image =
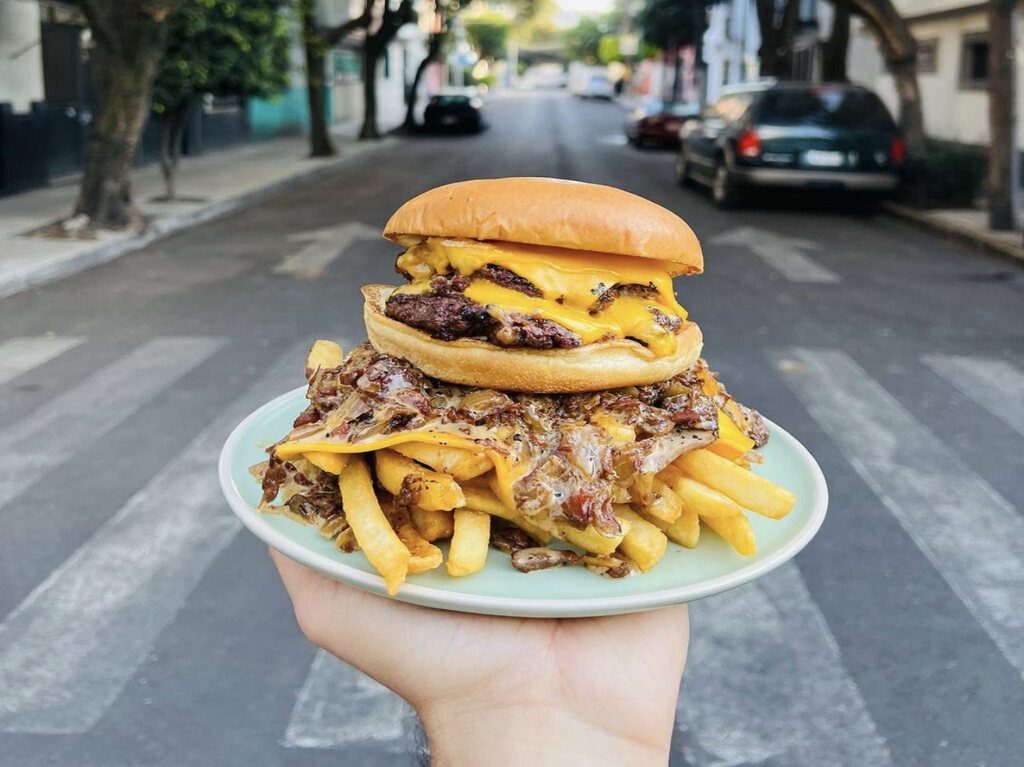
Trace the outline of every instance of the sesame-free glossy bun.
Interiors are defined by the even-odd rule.
[[[424,332],[387,317],[384,313],[386,299],[394,289],[390,286],[369,285],[361,288],[365,298],[364,319],[369,341],[380,352],[405,359],[431,377],[470,387],[539,393],[566,393],[603,390],[662,381],[687,370],[696,362],[702,347],[702,335],[696,323],[684,322],[677,336],[677,346],[675,354],[659,357],[639,343],[626,339],[602,341],[568,349],[541,350],[525,348],[505,348],[480,340],[464,338],[448,341],[437,340]]]
[[[659,260],[675,264],[672,275],[700,273],[704,268],[701,246],[691,228],[672,212],[639,196],[609,186],[539,177],[513,177],[465,181],[434,188],[408,201],[397,210],[385,226],[383,237],[408,245],[424,237],[445,237],[522,243]]]

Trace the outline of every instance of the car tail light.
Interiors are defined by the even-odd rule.
[[[905,143],[901,137],[894,137],[892,141],[890,154],[892,165],[900,165],[904,162],[906,154],[906,148]]]
[[[755,158],[759,156],[761,152],[761,140],[756,131],[749,130],[742,134],[739,138],[737,144],[737,148],[740,155],[745,158]]]

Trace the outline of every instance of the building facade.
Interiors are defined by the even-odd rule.
[[[894,0],[896,7],[907,20],[918,45],[918,75],[926,133],[934,138],[970,145],[987,146],[989,141],[987,80],[988,70],[988,54],[986,4],[961,0]],[[892,78],[887,73],[873,36],[863,23],[855,19],[851,34],[849,73],[852,79],[874,88],[894,113],[898,113],[898,100]],[[1021,12],[1016,13],[1017,81],[1020,85],[1024,72],[1024,58],[1021,54]],[[1018,85],[1016,96],[1016,114],[1022,114],[1022,88]],[[1024,131],[1018,123],[1018,146],[1024,139]]]

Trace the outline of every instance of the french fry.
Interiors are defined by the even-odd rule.
[[[374,452],[376,464],[377,479],[386,490],[397,497],[402,493],[403,485],[408,482],[414,504],[428,510],[449,510],[465,505],[465,499],[459,484],[449,475],[426,469],[410,459],[391,450],[384,449]]]
[[[446,568],[448,575],[458,577],[468,575],[478,571],[484,567],[489,547],[490,523],[490,515],[483,512],[460,508],[454,511],[454,532],[451,540]]]
[[[768,480],[742,468],[727,459],[703,449],[698,449],[683,455],[674,462],[687,475],[730,498],[742,507],[761,515],[776,519],[786,516],[792,509],[797,499],[792,493]]]
[[[703,517],[729,517],[743,510],[737,503],[721,493],[687,476],[673,466],[669,466],[662,473],[667,482],[682,502],[684,509],[689,509]]]
[[[490,458],[484,454],[476,453],[460,448],[417,442],[408,442],[393,446],[394,450],[439,472],[449,474],[461,481],[472,479],[481,475],[493,468],[493,464]]]
[[[348,454],[319,452],[308,452],[302,455],[308,461],[322,470],[335,475],[340,475],[348,458]]]
[[[394,595],[406,577],[411,556],[409,551],[392,528],[379,504],[368,468],[361,457],[353,456],[346,465],[338,479],[344,510],[356,540],[370,562],[384,578],[388,595]]]
[[[411,556],[408,565],[408,573],[413,574],[437,568],[442,562],[442,553],[440,549],[424,539],[413,525],[407,507],[392,502],[385,513],[399,538],[409,551]]]
[[[615,507],[616,516],[630,524],[629,530],[618,547],[619,551],[635,563],[643,573],[655,566],[663,556],[667,547],[667,536],[653,524],[644,519],[629,507],[624,505]]]
[[[688,548],[693,548],[698,544],[700,533],[700,516],[691,508],[684,506],[680,515],[673,523],[669,524],[656,518],[645,515],[647,519],[665,533],[669,540]]]
[[[514,508],[506,506],[497,497],[486,485],[478,482],[467,482],[462,488],[466,501],[466,507],[499,517],[518,526],[544,545],[548,544],[552,538],[552,534],[539,526],[526,517],[523,513]]]
[[[678,497],[665,481],[654,475],[648,474],[638,474],[634,483],[633,492],[633,500],[650,516],[670,524],[678,518],[682,509],[682,505]]]
[[[344,361],[343,351],[337,343],[327,340],[317,340],[313,345],[307,355],[305,373],[307,380],[311,378],[319,369],[333,369],[341,366]]]
[[[422,537],[429,542],[450,537],[454,530],[454,519],[451,511],[429,510],[414,506],[410,510],[410,516],[413,525]]]
[[[749,522],[744,514],[742,512],[729,517],[705,517],[701,520],[710,527],[730,544],[741,555],[750,556],[756,553],[756,542],[754,534]]]
[[[591,525],[582,530],[563,523],[556,524],[558,537],[592,554],[603,556],[609,555],[622,544],[630,529],[631,525],[629,521],[619,517],[620,526],[622,530],[619,535],[612,537],[603,536]]]

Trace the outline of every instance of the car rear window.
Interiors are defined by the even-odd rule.
[[[759,107],[759,122],[777,125],[790,125],[807,124],[831,127],[858,128],[877,130],[893,130],[894,123],[888,111],[880,99],[872,92],[859,90],[824,89],[780,89],[766,92]]]
[[[436,95],[431,99],[431,103],[440,106],[444,106],[463,105],[469,103],[470,100],[468,96],[462,95]]]

